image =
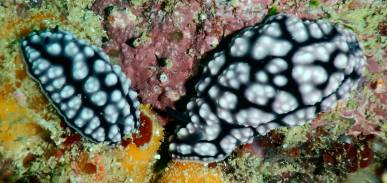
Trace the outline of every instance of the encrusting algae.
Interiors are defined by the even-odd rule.
[[[219,167],[215,168],[209,168],[199,163],[189,162],[174,162],[169,165],[166,169],[166,170],[163,174],[161,179],[161,183],[195,183],[199,182],[206,183],[220,183],[225,181],[226,180],[222,178],[222,173],[220,168]]]

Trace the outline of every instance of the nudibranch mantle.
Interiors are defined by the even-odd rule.
[[[337,100],[346,96],[350,90],[356,88],[362,73],[365,63],[365,57],[354,33],[338,25],[334,25],[322,20],[302,20],[294,16],[282,14],[278,14],[269,18],[261,24],[245,28],[238,32],[223,49],[213,54],[200,79],[196,86],[196,95],[187,105],[187,113],[190,119],[189,123],[178,131],[169,147],[173,157],[180,160],[189,160],[207,162],[222,160],[241,144],[251,143],[254,137],[265,134],[272,129],[285,126],[301,125],[315,117],[317,113],[328,110],[334,106]]]
[[[22,42],[22,50],[29,73],[34,79],[38,81],[44,93],[68,125],[82,135],[90,140],[97,142],[106,142],[114,144],[120,142],[124,136],[136,133],[139,126],[139,103],[136,92],[130,89],[131,82],[121,70],[120,66],[111,64],[107,55],[100,49],[94,46],[90,46],[83,40],[76,39],[71,33],[65,32],[58,29],[50,29],[40,32],[32,32]]]

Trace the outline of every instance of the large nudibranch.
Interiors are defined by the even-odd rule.
[[[230,43],[214,55],[204,69],[202,77],[195,87],[196,95],[187,105],[187,113],[191,121],[184,127],[179,129],[169,148],[174,158],[182,160],[193,160],[207,162],[222,160],[241,144],[251,143],[255,136],[265,134],[272,129],[285,126],[301,125],[315,117],[317,113],[328,110],[334,106],[337,100],[344,97],[357,86],[365,64],[365,57],[357,39],[353,32],[338,25],[333,25],[322,20],[302,20],[294,16],[279,14],[269,18],[261,24],[244,28],[232,38]]]
[[[30,33],[26,39],[22,41],[22,49],[30,75],[38,81],[44,93],[57,110],[67,124],[85,137],[93,141],[99,142],[118,143],[125,136],[136,132],[139,126],[139,117],[140,113],[138,108],[139,104],[136,92],[130,89],[131,82],[121,70],[120,66],[111,64],[107,55],[100,49],[93,46],[89,46],[85,41],[77,39],[70,33],[55,29],[51,29],[43,31]]]

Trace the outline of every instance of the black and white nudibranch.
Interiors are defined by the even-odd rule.
[[[120,66],[111,64],[107,55],[100,49],[94,46],[90,46],[83,40],[76,39],[71,33],[66,32],[56,29],[51,29],[39,32],[32,32],[22,42],[22,50],[29,73],[32,77],[38,81],[44,93],[67,124],[78,132],[83,136],[95,142],[107,142],[113,144],[120,142],[124,136],[129,135],[137,131],[139,124],[139,117],[140,113],[138,108],[139,104],[136,92],[130,89],[131,82],[121,70]]]
[[[177,159],[207,162],[222,160],[241,144],[251,143],[254,137],[265,134],[272,129],[284,126],[291,127],[297,125],[301,125],[315,117],[317,113],[328,110],[334,106],[337,100],[342,98],[358,85],[365,63],[365,57],[357,39],[353,32],[338,25],[334,25],[322,20],[302,20],[294,16],[282,14],[278,14],[269,18],[261,24],[245,28],[238,32],[224,48],[213,54],[200,79],[196,86],[196,95],[187,105],[187,111],[190,121],[186,126],[180,128],[169,147],[173,157]]]

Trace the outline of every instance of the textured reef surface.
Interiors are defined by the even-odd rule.
[[[320,0],[287,1],[253,0],[178,1],[174,0],[147,1],[143,0],[51,0],[0,1],[0,182],[387,182],[387,21],[386,2],[377,0],[373,1],[352,0],[348,1]],[[356,34],[364,49],[365,61],[365,70],[356,90],[347,92],[348,98],[339,101],[336,106],[301,125],[291,127],[265,128],[260,136],[246,140],[247,144],[236,146],[226,159],[213,163],[182,162],[171,158],[169,143],[173,134],[185,136],[179,129],[186,127],[185,117],[173,112],[186,110],[186,105],[195,94],[195,84],[203,77],[202,72],[212,72],[207,67],[214,53],[221,53],[222,45],[229,42],[234,35],[244,35],[239,31],[262,22],[267,15],[274,15],[278,13],[286,13],[303,19],[320,20],[342,25]],[[54,30],[58,26],[62,32],[70,32],[77,38],[103,50],[93,49],[101,60],[107,60],[102,52],[106,53],[110,61],[120,72],[113,71],[120,81],[131,80],[131,90],[138,92],[139,107],[131,96],[127,100],[129,106],[137,106],[139,115],[131,108],[130,114],[139,121],[131,129],[131,133],[120,133],[120,140],[108,130],[114,125],[96,111],[105,111],[92,107],[92,111],[104,121],[105,141],[121,141],[112,146],[105,143],[93,143],[83,136],[97,140],[103,136],[97,133],[86,134],[87,126],[80,127],[68,124],[84,124],[67,118],[65,113],[58,112],[62,101],[55,103],[54,98],[44,93],[45,86],[33,79],[34,68],[23,55],[23,40],[34,31]],[[39,49],[39,54],[53,54],[68,61],[76,61],[75,57],[60,54],[56,55],[58,46]],[[87,92],[95,87],[86,88],[86,80],[94,75],[89,75],[81,81],[84,90],[73,91],[92,98]],[[116,85],[123,97],[127,94],[124,82]],[[66,80],[65,84],[75,84],[74,76],[63,74]],[[272,86],[281,85],[281,79],[269,78]],[[100,91],[109,92],[99,77]],[[242,51],[244,47],[238,46],[235,53]],[[125,132],[125,126],[119,126],[120,132]],[[79,67],[94,71],[92,67]],[[286,110],[280,107],[269,110]],[[67,63],[58,63],[66,68]],[[222,92],[231,90],[231,86]],[[48,59],[47,55],[41,58]]]

